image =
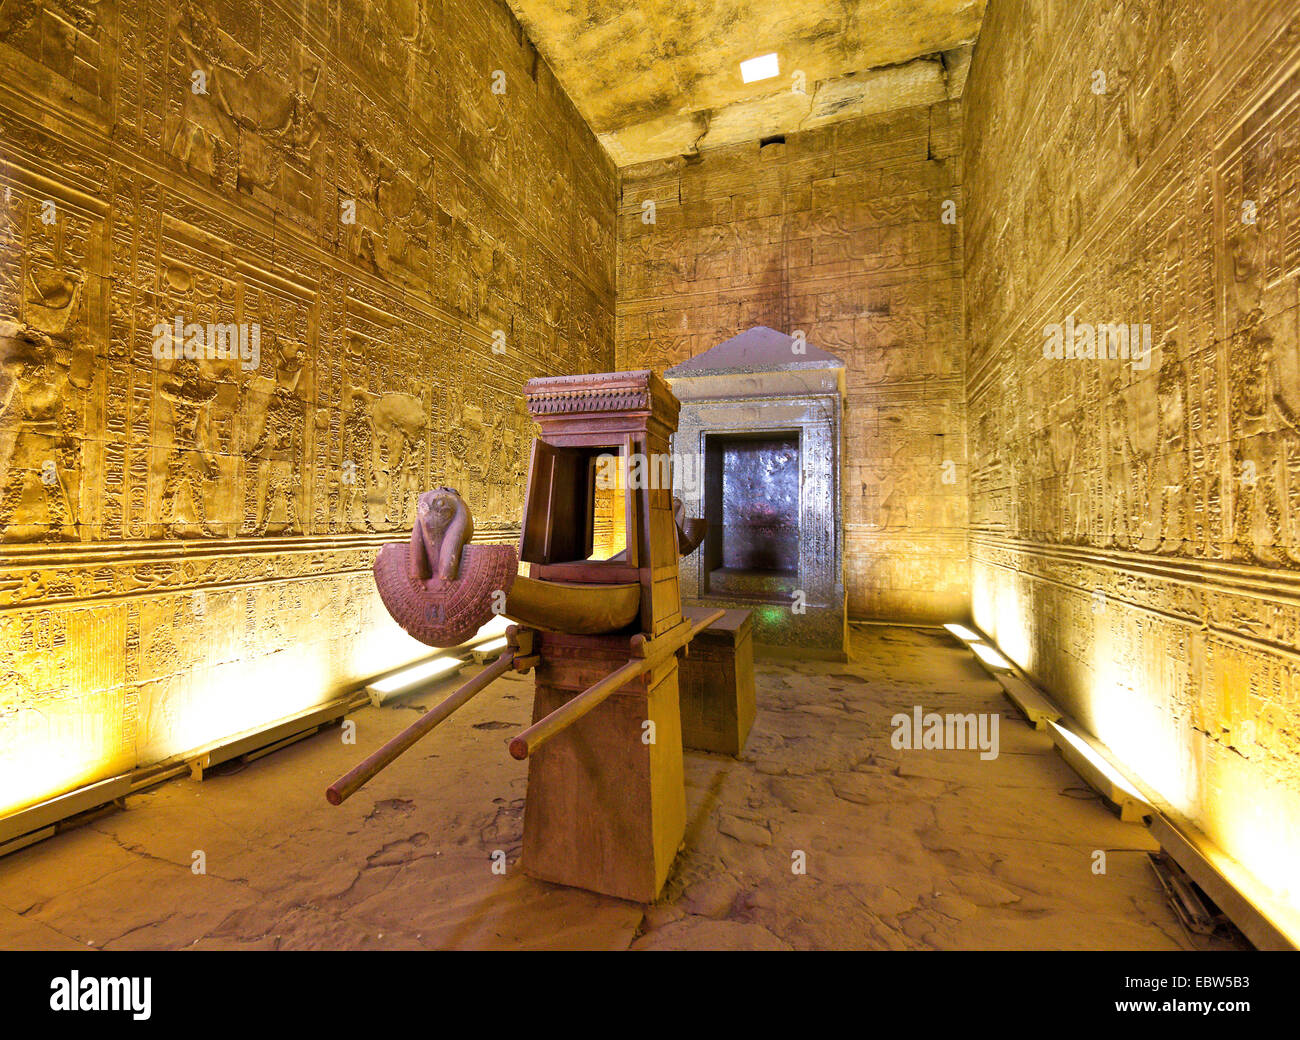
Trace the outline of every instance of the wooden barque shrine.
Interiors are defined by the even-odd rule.
[[[496,611],[519,623],[508,630],[508,648],[491,664],[329,788],[327,798],[336,805],[505,671],[535,671],[532,725],[509,741],[509,754],[529,761],[523,852],[523,869],[540,879],[646,903],[658,896],[684,836],[686,819],[678,659],[695,635],[723,616],[721,610],[690,618],[683,617],[678,578],[679,557],[696,549],[705,532],[702,521],[685,518],[668,487],[626,478],[638,458],[645,473],[660,472],[650,461],[669,456],[680,405],[662,378],[644,371],[533,379],[525,387],[527,407],[542,431],[533,443],[518,553],[510,545],[470,545],[473,517],[455,489],[442,488],[422,494],[411,542],[383,545],[375,563],[376,582],[387,609],[410,634],[432,646],[454,646],[471,637]],[[617,457],[624,508],[625,549],[603,561],[593,558],[599,468]],[[519,561],[529,565],[528,576],[517,575]]]

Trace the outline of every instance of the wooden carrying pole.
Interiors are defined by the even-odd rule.
[[[507,648],[496,661],[461,686],[437,705],[330,786],[326,792],[326,798],[333,805],[339,805],[383,769],[498,677],[515,666],[519,650],[513,646]]]
[[[695,623],[685,620],[653,640],[649,640],[641,633],[631,639],[633,659],[535,723],[510,742],[509,750],[512,757],[521,761],[536,752],[544,743],[591,711],[618,690],[688,644],[694,636],[724,615],[725,610],[717,610]]]

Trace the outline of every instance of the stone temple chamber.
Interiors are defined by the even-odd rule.
[[[1290,1006],[1284,963],[1252,954],[1300,948],[1300,2],[1275,0],[0,0],[0,958],[0,992],[16,1031],[47,1015],[94,1027],[115,1017],[176,1028],[373,1032],[402,993],[423,1013],[441,987],[422,959],[366,957],[368,951],[962,951],[922,972],[902,957],[873,960],[872,993],[944,1021],[987,1007],[1011,1022],[1216,1019],[1223,1025]],[[542,1016],[613,993],[639,1009],[640,991],[592,974],[459,973],[450,1002]],[[813,987],[783,965],[745,1009],[811,1005]],[[328,953],[263,965],[243,951]]]

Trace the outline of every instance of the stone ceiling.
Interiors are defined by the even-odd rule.
[[[623,166],[821,125],[875,112],[959,96],[987,0],[757,0],[752,3],[705,0],[507,0],[576,105],[618,165]],[[750,84],[742,83],[739,62],[770,52],[779,54],[780,75]]]

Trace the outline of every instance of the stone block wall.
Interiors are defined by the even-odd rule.
[[[843,483],[847,603],[851,617],[946,621],[966,616],[969,608],[961,254],[961,105],[955,101],[904,109],[785,136],[783,143],[749,144],[707,151],[699,158],[624,169],[618,224],[617,352],[619,368],[649,366],[661,371],[758,324],[795,334],[845,360],[847,373]]]
[[[460,488],[475,512],[480,539],[508,538],[517,522],[531,429],[520,394],[530,376],[609,369],[613,361],[615,170],[505,5],[495,0],[276,0],[255,4],[225,0],[24,0],[0,12],[0,813],[102,777],[149,764],[313,706],[428,651],[404,636],[379,605],[369,568],[378,545],[411,529],[416,493],[444,483]],[[214,353],[157,357],[158,329],[176,323],[213,332]],[[243,333],[245,355],[222,356],[222,337]]]
[[[1300,324],[1300,11],[1293,2],[1203,0],[991,0],[967,86],[965,255],[974,620],[1142,778],[1277,891],[1295,890],[1300,846]],[[1112,357],[1096,327],[1137,327],[1144,346]],[[1065,331],[1072,324],[1076,357],[1065,355]]]

